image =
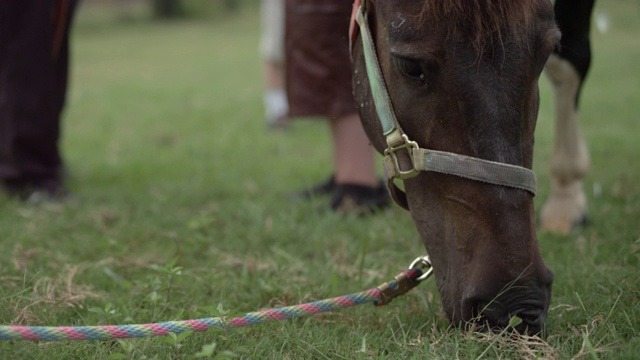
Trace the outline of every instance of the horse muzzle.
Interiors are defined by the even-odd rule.
[[[516,331],[521,334],[536,335],[543,333],[551,297],[552,275],[548,270],[547,281],[539,286],[527,286],[515,285],[502,290],[497,295],[489,296],[484,296],[477,294],[470,294],[462,299],[461,306],[462,322],[466,324],[467,328],[478,331]]]

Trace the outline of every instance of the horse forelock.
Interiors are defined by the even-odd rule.
[[[451,35],[468,37],[473,43],[474,47],[480,52],[497,37],[500,42],[506,33],[518,38],[530,31],[540,3],[536,1],[524,0],[424,0],[423,10],[421,15],[430,21],[435,21],[442,24],[448,28]]]

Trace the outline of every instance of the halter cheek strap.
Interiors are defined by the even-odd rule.
[[[358,23],[363,46],[366,70],[377,115],[381,124],[387,144],[383,160],[387,186],[392,197],[402,208],[409,209],[405,194],[393,183],[394,179],[405,180],[416,176],[423,171],[431,171],[453,175],[481,182],[524,190],[535,196],[536,190],[536,175],[531,170],[520,166],[490,161],[458,154],[421,148],[404,133],[396,117],[384,80],[377,56],[365,11],[366,0],[355,0],[350,31],[350,38],[352,47],[358,28],[354,25]],[[410,168],[403,168],[400,160],[402,156],[409,158]]]

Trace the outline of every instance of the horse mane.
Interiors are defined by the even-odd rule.
[[[424,0],[424,6],[421,15],[440,23],[444,26],[448,27],[450,36],[469,38],[479,53],[487,46],[487,42],[493,43],[496,39],[501,43],[506,30],[518,40],[531,28],[536,11],[539,6],[539,1],[523,0]]]

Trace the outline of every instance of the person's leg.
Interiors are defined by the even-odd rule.
[[[261,49],[264,62],[264,79],[265,83],[264,102],[266,120],[268,126],[277,128],[282,127],[287,125],[288,103],[285,90],[284,71],[284,0],[262,0],[261,4],[262,20],[262,26]]]
[[[50,130],[51,134],[50,138],[53,143],[48,146],[56,149],[55,155],[49,159],[51,166],[54,166],[57,170],[58,175],[64,172],[62,159],[59,148],[59,142],[61,135],[61,123],[63,111],[66,104],[69,80],[70,46],[69,35],[78,0],[59,1],[60,6],[66,5],[66,9],[59,8],[58,21],[54,43],[53,55],[53,65],[54,69],[53,78],[51,82],[51,104],[48,115],[50,119],[47,123],[51,126]]]
[[[65,99],[67,83],[68,51],[68,33],[75,1],[59,3],[69,6],[62,8],[51,3],[29,2],[9,2],[13,4],[20,4],[20,7],[4,8],[6,15],[13,11],[11,16],[7,16],[2,30],[9,30],[11,34],[1,40],[6,56],[0,67],[0,133],[2,133],[2,144],[0,148],[0,178],[8,191],[29,197],[32,192],[43,191],[50,196],[56,196],[64,192],[61,176],[61,159],[58,148],[58,143],[60,132],[60,118]]]
[[[49,157],[58,150],[49,146],[49,130],[45,123],[49,118],[47,114],[50,106],[49,85],[53,77],[52,56],[52,47],[53,29],[51,21],[54,6],[50,3],[28,2],[8,2],[3,7],[3,31],[7,31],[6,36],[2,38],[3,46],[6,50],[0,71],[0,131],[3,137],[0,176],[10,190],[32,185],[35,180],[53,176],[47,162],[43,157]]]
[[[342,117],[330,120],[334,149],[335,189],[330,205],[333,211],[343,211],[359,213],[368,213],[385,207],[390,203],[388,193],[377,176],[375,164],[375,153],[363,128],[358,115],[354,113]]]
[[[288,105],[286,93],[284,89],[284,81],[283,68],[282,64],[274,61],[266,61],[264,66],[265,80],[264,106],[265,110],[265,114],[268,126],[276,128],[286,126],[288,122]]]
[[[362,126],[357,112],[342,117],[330,120],[334,149],[335,180],[337,184],[348,184],[359,185],[373,188],[378,187],[379,183],[376,173],[374,151]]]

